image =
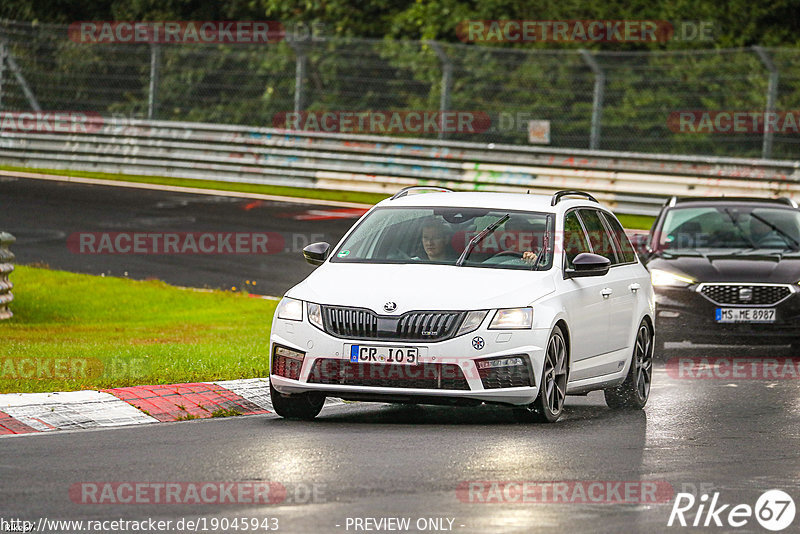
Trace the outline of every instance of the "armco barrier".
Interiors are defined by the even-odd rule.
[[[620,213],[654,214],[665,198],[672,195],[697,196],[779,196],[800,197],[800,161],[789,161],[588,151],[360,135],[302,132],[240,126],[178,122],[107,119],[89,116],[71,133],[46,132],[48,121],[37,131],[0,130],[0,162],[5,165],[175,177],[385,193],[393,193],[403,186],[418,184],[444,186],[460,190],[551,192],[560,189],[587,189]],[[67,120],[78,121],[74,113]]]
[[[15,242],[15,238],[11,234],[4,232],[0,232],[0,320],[9,318],[13,315],[9,308],[9,304],[13,299],[13,295],[11,292],[13,285],[9,280],[9,275],[14,269],[13,263],[15,258],[14,254],[9,250],[9,246]]]

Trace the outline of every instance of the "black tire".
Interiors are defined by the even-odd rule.
[[[659,338],[657,337],[652,341],[653,345],[653,355],[654,359],[661,360],[666,358],[666,352],[665,341],[663,337]]]
[[[649,395],[652,378],[653,360],[653,334],[646,321],[642,321],[638,329],[631,360],[630,368],[625,380],[621,385],[604,390],[605,399],[608,406],[613,409],[641,410],[646,405]]]
[[[275,413],[284,418],[291,419],[312,420],[320,413],[325,401],[325,396],[315,393],[306,393],[291,395],[284,395],[280,393],[274,388],[270,381],[270,393],[272,405]]]
[[[525,422],[552,423],[558,420],[563,411],[568,375],[568,358],[565,339],[560,327],[556,326],[549,338],[545,355],[539,393],[535,401],[527,407],[515,409],[515,414],[518,420]]]

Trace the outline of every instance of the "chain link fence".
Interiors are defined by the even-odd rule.
[[[435,42],[314,38],[257,45],[235,44],[118,44],[81,43],[71,40],[66,26],[0,21],[0,112],[18,112],[36,110],[93,112],[105,117],[136,118],[283,127],[286,114],[301,112],[320,119],[325,111],[339,115],[333,131],[344,131],[342,116],[352,112],[464,112],[487,118],[476,128],[377,131],[369,129],[356,132],[528,145],[530,121],[547,121],[549,127],[538,133],[553,147],[640,152],[796,159],[800,153],[800,127],[782,121],[772,133],[746,126],[733,132],[729,122],[713,123],[720,112],[787,113],[786,119],[800,118],[800,50],[762,48],[657,52],[589,52],[581,50],[530,50]],[[300,128],[327,131],[323,125],[300,121]],[[681,112],[693,114],[691,120],[681,123]],[[706,111],[713,124],[700,122]]]

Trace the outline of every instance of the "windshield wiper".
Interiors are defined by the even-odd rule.
[[[794,250],[800,249],[800,242],[799,242],[783,230],[774,224],[760,216],[756,214],[751,212],[750,216],[770,227],[774,231],[781,235],[788,246],[790,240],[794,245]]]
[[[471,251],[474,247],[476,245],[490,233],[496,229],[510,218],[510,214],[507,214],[502,217],[485,228],[471,239],[455,264],[460,267],[464,262]]]
[[[730,219],[742,238],[754,249],[758,248],[756,244],[749,236],[745,234],[744,230],[739,226],[738,219],[734,217],[728,208],[723,208],[722,212],[723,211],[728,217]]]

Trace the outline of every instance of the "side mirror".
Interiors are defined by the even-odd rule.
[[[319,243],[314,243],[307,246],[303,249],[303,255],[307,262],[316,266],[321,265],[327,259],[330,249],[330,244],[326,242],[317,242]]]
[[[564,274],[567,279],[571,278],[595,276],[600,276],[604,275],[608,272],[611,262],[608,258],[592,253],[580,253],[573,260],[574,269],[566,269]]]
[[[638,255],[642,258],[646,257],[649,253],[647,246],[648,234],[644,233],[637,233],[630,236],[630,240],[633,247]]]

